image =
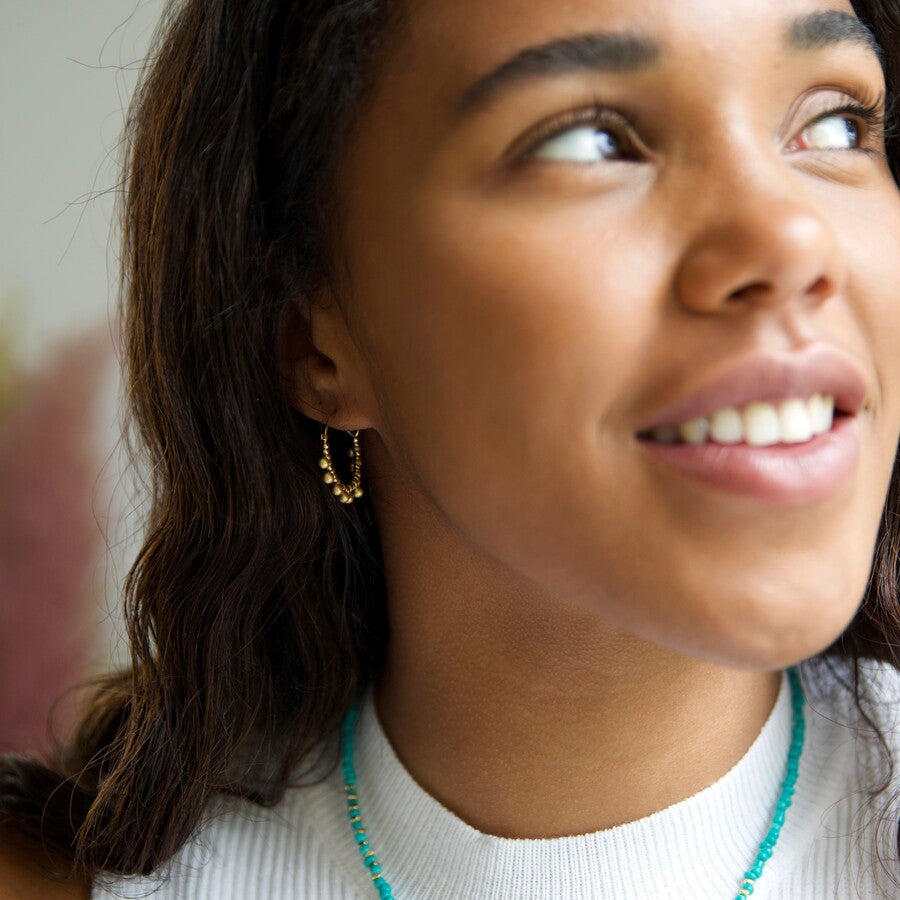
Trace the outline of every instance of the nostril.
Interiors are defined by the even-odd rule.
[[[825,298],[831,293],[832,289],[831,282],[825,275],[818,277],[810,286],[806,291],[807,295],[812,295]]]
[[[746,285],[731,292],[728,299],[740,300],[745,299],[748,295],[764,293],[770,290],[770,286],[760,280]]]

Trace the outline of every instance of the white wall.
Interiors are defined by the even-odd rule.
[[[163,10],[163,0],[0,0],[0,324],[14,335],[14,355],[25,367],[36,368],[51,355],[55,344],[69,335],[105,326],[111,332],[117,285],[118,233],[113,226],[115,187],[119,179],[119,143],[126,107],[153,30]],[[133,552],[134,527],[140,515],[127,515],[128,491],[121,482],[116,446],[119,434],[117,414],[118,378],[115,361],[111,355],[108,380],[95,425],[100,461],[108,460],[98,475],[97,508],[111,503],[110,552],[94,582],[115,610],[122,576]],[[98,609],[98,657],[102,657],[116,623]]]
[[[113,212],[113,188],[117,180],[117,147],[126,104],[134,85],[136,65],[144,58],[150,34],[163,9],[160,0],[0,0],[0,312],[4,317],[21,315],[18,349],[24,361],[36,361],[56,337],[106,317],[111,297],[106,258]],[[111,253],[109,270],[114,274],[117,254]]]

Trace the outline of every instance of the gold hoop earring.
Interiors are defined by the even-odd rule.
[[[352,477],[349,484],[342,483],[334,468],[328,440],[328,425],[326,424],[322,434],[323,450],[323,455],[319,462],[320,468],[324,470],[323,481],[330,486],[333,494],[344,504],[351,504],[355,499],[364,496],[361,487],[361,453],[358,430],[349,433],[353,442],[352,447],[348,454],[352,461]]]

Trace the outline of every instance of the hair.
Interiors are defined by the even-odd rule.
[[[319,476],[319,426],[290,404],[277,363],[278,332],[288,306],[308,303],[318,288],[336,283],[341,204],[335,178],[338,161],[394,32],[394,11],[378,0],[242,0],[184,0],[168,5],[128,115],[124,138],[122,320],[128,405],[125,438],[134,464],[145,468],[150,502],[145,539],[124,583],[125,616],[132,655],[128,668],[94,682],[79,725],[47,762],[11,755],[0,760],[0,821],[79,873],[147,874],[160,868],[195,833],[212,795],[225,792],[263,804],[277,803],[303,759],[339,725],[357,687],[378,677],[389,634],[378,535],[369,501],[338,505]],[[805,669],[837,677],[877,735],[889,772],[871,794],[885,790],[894,774],[890,750],[875,722],[860,660],[880,660],[900,670],[900,469],[895,461],[863,602],[848,629]],[[888,157],[895,180],[900,183],[897,94],[900,89],[900,13],[893,0],[855,0],[853,5],[882,45],[889,92]]]

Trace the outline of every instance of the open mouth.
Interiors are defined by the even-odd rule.
[[[713,444],[726,445],[743,444],[753,447],[762,447],[780,444],[790,445],[806,443],[832,430],[835,420],[851,416],[851,412],[835,407],[834,396],[823,394],[815,394],[808,398],[790,398],[777,403],[753,402],[741,407],[725,407],[708,416],[696,418],[689,421],[664,425],[642,431],[636,435],[638,440],[660,444]]]
[[[858,416],[838,410],[834,415],[828,429],[803,440],[783,441],[779,436],[752,444],[753,434],[747,436],[751,439],[721,443],[707,437],[701,442],[692,443],[679,437],[673,443],[667,444],[646,433],[640,435],[637,445],[658,473],[713,488],[720,496],[741,494],[766,504],[794,506],[816,502],[848,489],[858,468],[862,443]]]

